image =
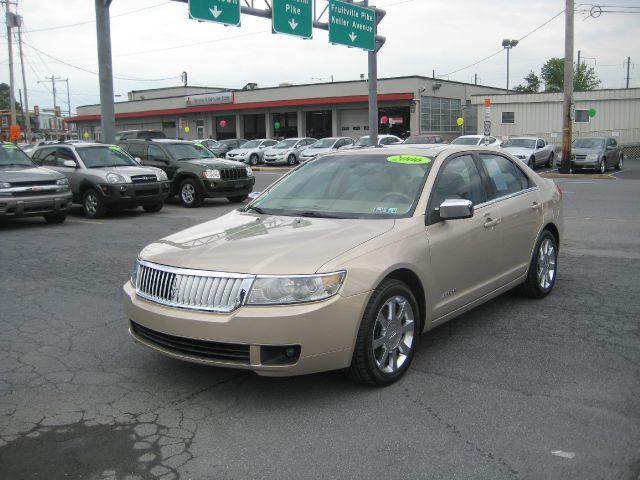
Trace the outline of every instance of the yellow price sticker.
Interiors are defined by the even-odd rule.
[[[387,161],[395,163],[408,164],[427,164],[431,162],[431,159],[427,157],[412,155],[397,155],[393,156],[387,157]]]
[[[116,146],[110,146],[109,149],[113,151],[121,151],[122,149],[120,147]]]

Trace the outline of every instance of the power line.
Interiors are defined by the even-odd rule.
[[[94,20],[90,20],[76,23],[36,29],[30,30],[27,32],[34,33],[55,30],[69,28],[89,24],[95,23],[95,18]],[[120,17],[155,8],[172,3],[171,1],[166,1],[159,4],[154,5],[133,10],[119,14],[113,15],[110,17],[113,18]]]

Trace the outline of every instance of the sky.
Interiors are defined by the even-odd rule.
[[[302,84],[359,79],[367,70],[367,55],[364,51],[329,44],[327,31],[314,29],[314,39],[307,40],[271,33],[270,20],[242,14],[242,27],[230,27],[189,19],[187,4],[168,0],[113,0],[110,11],[115,101],[125,101],[128,91],[181,85],[180,74],[186,70],[190,85],[239,88],[252,81],[265,88],[283,83]],[[564,56],[564,0],[380,0],[369,2],[388,12],[377,29],[387,40],[378,55],[378,78],[415,75],[432,76],[473,84],[475,73],[480,84],[504,88],[506,84],[506,53],[500,46],[504,38],[521,40],[510,52],[510,86],[516,86],[532,70],[538,74],[546,59]],[[17,11],[23,18],[23,46],[30,107],[53,108],[51,76],[69,80],[56,83],[58,103],[64,111],[68,110],[67,83],[69,87],[72,115],[78,105],[99,104],[98,72],[94,0],[18,0]],[[576,4],[575,25],[575,49],[602,80],[601,88],[624,88],[626,81],[626,58],[631,55],[630,87],[640,87],[640,58],[633,58],[640,50],[640,0],[610,0],[597,19],[588,14],[594,4]],[[3,26],[0,36],[0,82],[9,82],[7,36]],[[23,88],[17,47],[14,43],[16,87]],[[265,0],[253,0],[256,8],[263,8]],[[320,11],[328,0],[315,0]],[[491,58],[468,68],[464,68],[493,54]]]

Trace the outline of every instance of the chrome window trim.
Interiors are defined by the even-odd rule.
[[[539,191],[539,187],[534,186],[511,194],[495,198],[481,204],[475,205],[476,210],[477,209],[494,204],[498,202],[512,198],[531,192],[535,191]]]
[[[218,277],[234,278],[239,279],[253,279],[257,275],[226,272],[183,268],[170,266],[138,259],[139,264],[151,268],[155,268],[172,273],[197,276]]]

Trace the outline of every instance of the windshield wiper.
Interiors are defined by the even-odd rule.
[[[251,205],[247,206],[244,210],[246,212],[252,210],[260,214],[265,214],[265,212],[259,207]]]
[[[326,213],[322,213],[313,211],[306,211],[304,212],[297,213],[294,215],[302,217],[320,218],[324,218],[343,219],[347,217],[342,216],[334,215]]]

